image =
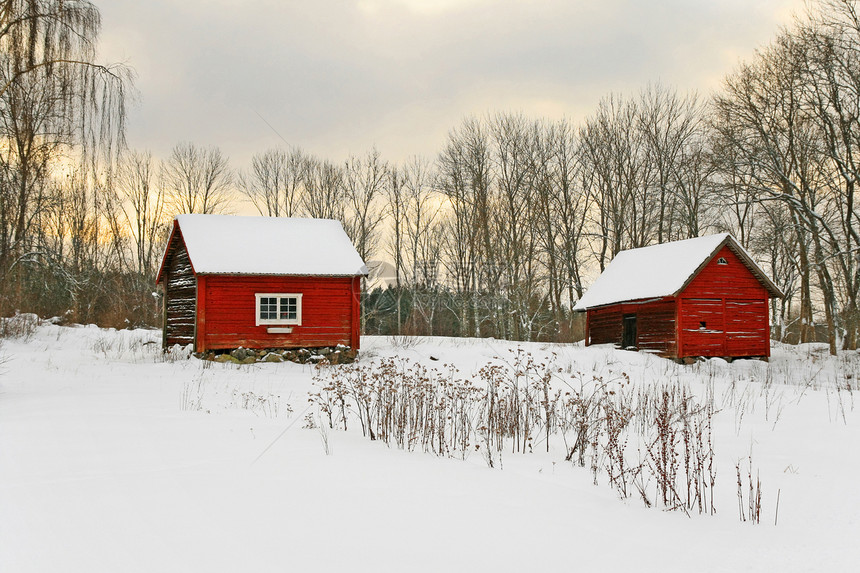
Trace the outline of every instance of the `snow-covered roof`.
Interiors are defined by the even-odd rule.
[[[617,255],[574,307],[576,311],[625,301],[674,296],[683,289],[724,245],[729,247],[743,262],[773,296],[781,297],[782,293],[730,234],[722,233],[623,251]]]
[[[185,243],[192,266],[197,274],[247,274],[292,275],[354,276],[367,274],[367,269],[339,221],[326,219],[187,214],[175,217]]]

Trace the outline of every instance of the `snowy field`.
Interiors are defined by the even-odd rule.
[[[479,381],[478,370],[489,363],[510,363],[511,350],[520,348],[558,368],[554,386],[600,380],[634,388],[671,382],[688,389],[699,401],[713,395],[714,514],[646,507],[636,492],[623,499],[601,465],[595,486],[593,470],[565,460],[568,450],[560,435],[534,445],[532,453],[503,453],[491,469],[482,451],[444,456],[368,440],[352,418],[347,431],[331,428],[307,395],[320,389],[313,366],[288,363],[241,365],[211,363],[159,352],[160,332],[109,330],[41,324],[32,332],[3,340],[0,352],[0,572],[321,571],[521,571],[544,570],[659,571],[850,571],[860,562],[860,418],[857,392],[860,361],[856,352],[829,358],[823,345],[776,346],[771,362],[709,360],[686,366],[643,354],[571,345],[521,344],[492,340],[363,338],[360,365],[393,356],[434,369],[455,364],[460,378]],[[738,493],[737,465],[743,469],[741,495],[747,496],[750,459],[761,488],[760,524],[741,521]]]

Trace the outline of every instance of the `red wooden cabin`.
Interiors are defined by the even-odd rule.
[[[175,220],[156,283],[162,285],[164,293],[164,346],[193,344],[195,351],[239,348],[307,348],[345,345],[359,349],[360,280],[368,271],[338,220],[210,215],[178,215]]]
[[[586,345],[612,343],[619,347],[652,351],[666,357],[679,358],[698,356],[743,357],[768,357],[770,353],[769,299],[784,295],[730,234],[720,234],[625,251],[618,254],[573,309],[586,312]]]

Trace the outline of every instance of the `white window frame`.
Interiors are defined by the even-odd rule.
[[[302,293],[255,293],[255,317],[257,326],[266,325],[293,325],[300,326],[302,319]],[[260,319],[261,298],[278,298],[278,308],[280,312],[281,299],[288,298],[296,299],[296,319]]]

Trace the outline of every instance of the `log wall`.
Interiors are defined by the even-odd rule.
[[[194,342],[195,336],[195,326],[197,281],[180,232],[177,228],[174,233],[165,258],[162,278],[164,286],[164,324],[163,345],[167,347],[178,344],[183,346]]]

